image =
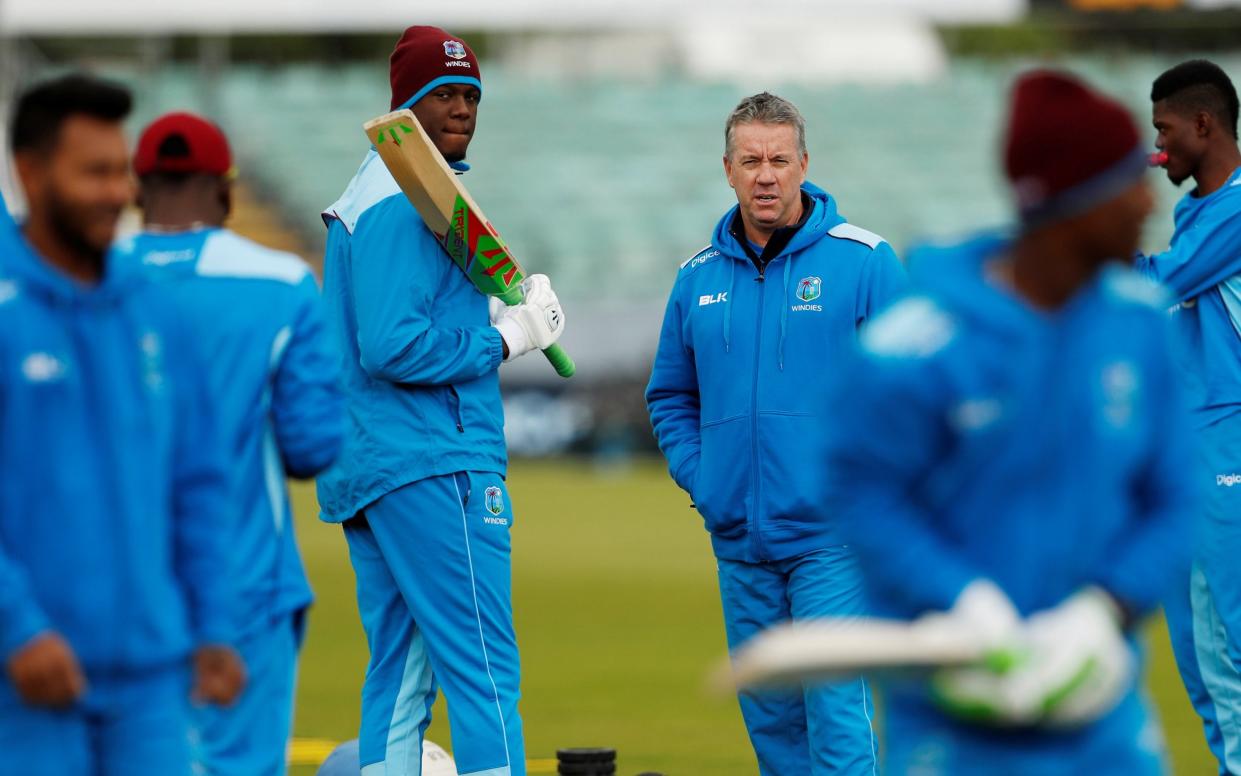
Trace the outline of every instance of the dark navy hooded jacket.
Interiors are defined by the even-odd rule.
[[[812,204],[799,230],[760,272],[730,229],[739,209],[735,206],[719,222],[710,245],[682,265],[669,299],[646,397],[654,430],[675,482],[690,494],[711,534],[716,557],[752,562],[788,558],[844,542],[836,516],[826,503],[822,470],[813,463],[824,458],[825,427],[835,422],[834,414],[815,400],[815,387],[822,384],[853,346],[858,326],[875,314],[904,288],[904,270],[889,245],[876,235],[846,223],[829,193],[809,183],[802,185]]]

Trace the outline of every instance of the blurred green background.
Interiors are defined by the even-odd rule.
[[[709,696],[703,687],[706,670],[725,650],[713,559],[699,518],[656,460],[641,459],[623,468],[598,468],[583,460],[517,461],[511,468],[509,484],[514,504],[514,607],[523,660],[523,711],[531,773],[554,773],[554,750],[568,746],[609,746],[618,749],[621,776],[652,770],[675,776],[726,776],[757,773],[734,700]],[[337,741],[357,736],[359,690],[367,659],[366,642],[356,614],[353,577],[341,529],[317,522],[313,487],[298,484],[293,491],[301,545],[318,598],[312,615],[300,673],[296,726],[297,737]],[[1148,686],[1163,720],[1176,774],[1209,774],[1215,772],[1197,721],[1180,685],[1161,619],[1149,626]],[[441,698],[428,737],[448,748],[451,741]],[[315,767],[301,764],[292,771],[295,776],[311,776]],[[319,746],[300,745],[298,755],[314,755]]]

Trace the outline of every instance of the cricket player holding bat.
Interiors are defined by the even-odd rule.
[[[457,769],[464,776],[521,776],[526,770],[519,708],[519,659],[511,612],[510,535],[514,514],[505,485],[506,456],[498,368],[502,362],[554,344],[564,328],[558,300],[544,275],[527,278],[524,302],[511,307],[483,295],[451,259],[372,148],[341,198],[326,210],[325,294],[341,352],[349,419],[343,457],[317,481],[323,520],[342,523],[356,575],[359,610],[372,652],[362,693],[360,752],[363,775],[418,776],[422,741],[437,688],[445,691]],[[405,30],[391,57],[392,110],[409,107],[444,158],[461,171],[473,132],[482,88],[477,59],[464,41],[438,28],[419,26]]]
[[[928,683],[892,684],[885,696],[887,774],[933,776],[1077,774],[1138,776],[1164,772],[1161,735],[1138,690],[1137,622],[1160,603],[1187,551],[1195,500],[1189,427],[1173,366],[1163,293],[1120,261],[1133,256],[1152,203],[1138,129],[1126,109],[1066,74],[1038,70],[1017,80],[1005,142],[1005,167],[1020,214],[1016,230],[914,255],[909,262],[915,291],[862,329],[857,363],[840,373],[828,398],[840,420],[828,428],[831,502],[845,519],[878,613],[909,620],[930,612],[954,632],[969,633],[991,653],[985,666],[942,668]]]
[[[877,235],[845,222],[831,194],[806,181],[805,121],[795,106],[778,96],[763,93],[743,99],[725,122],[724,171],[739,201],[718,223],[709,246],[682,264],[671,293],[646,396],[654,430],[674,480],[689,493],[706,523],[716,557],[728,645],[733,649],[761,630],[784,620],[865,613],[856,558],[843,539],[837,514],[826,507],[822,474],[813,463],[824,456],[824,430],[838,421],[837,409],[818,403],[813,388],[835,370],[853,343],[858,327],[904,289],[904,271],[889,245]],[[870,701],[865,684],[855,675],[847,681],[808,688],[803,694],[741,694],[740,705],[762,776],[873,774],[876,747],[869,723]]]

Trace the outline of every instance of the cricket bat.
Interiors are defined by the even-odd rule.
[[[482,293],[500,298],[505,304],[516,305],[522,302],[521,282],[526,274],[499,235],[409,109],[402,109],[373,119],[363,124],[366,134],[403,192],[453,261]],[[557,343],[542,351],[560,376],[568,378],[576,372],[574,362]]]
[[[811,682],[841,679],[862,673],[927,671],[943,667],[980,664],[986,661],[985,651],[976,639],[940,620],[928,619],[911,622],[870,618],[828,618],[787,623],[767,629],[744,644],[713,670],[710,680],[711,686],[721,692],[754,687],[789,687]]]

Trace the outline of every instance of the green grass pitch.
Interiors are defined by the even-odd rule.
[[[515,612],[523,659],[523,712],[531,774],[555,772],[546,764],[559,746],[610,746],[618,749],[622,776],[653,769],[674,776],[725,776],[757,773],[735,702],[708,696],[703,690],[706,667],[725,652],[713,561],[700,519],[657,461],[643,461],[626,470],[603,471],[578,461],[515,462],[508,479],[517,519],[513,530]],[[354,579],[341,529],[317,522],[312,486],[295,485],[293,493],[301,546],[317,596],[301,664],[295,728],[299,738],[339,740],[356,736],[360,685],[368,654],[354,603]],[[1197,721],[1180,686],[1162,622],[1154,622],[1148,630],[1148,686],[1161,714],[1177,774],[1214,773]],[[449,748],[449,732],[441,698],[428,736]],[[293,776],[313,775],[315,766],[296,765]]]

